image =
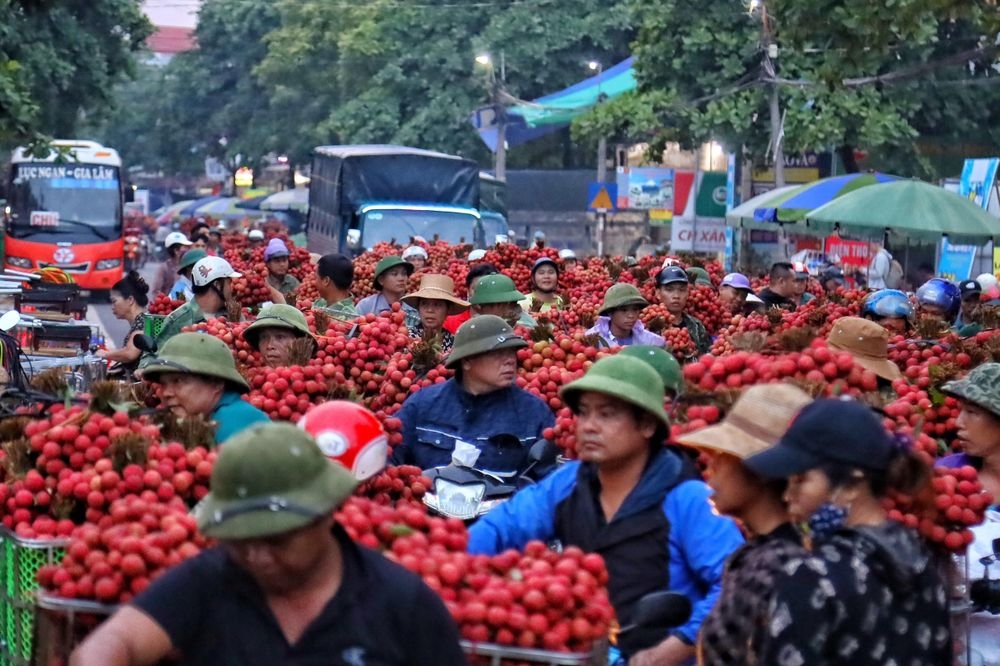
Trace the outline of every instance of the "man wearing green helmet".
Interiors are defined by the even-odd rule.
[[[407,292],[408,278],[414,271],[414,266],[397,256],[388,256],[380,260],[376,266],[373,279],[373,286],[376,293],[363,298],[357,303],[356,310],[359,317],[370,313],[377,314],[391,310],[392,305],[399,302],[406,315],[406,326],[416,326],[419,322],[419,315],[413,307],[402,302],[402,298]]]
[[[469,300],[473,317],[480,315],[493,315],[502,318],[511,326],[523,326],[527,328],[534,328],[538,325],[533,318],[525,312],[519,303],[524,297],[516,288],[512,279],[505,275],[497,273],[484,276],[478,280],[473,294]]]
[[[237,370],[232,352],[227,345],[214,336],[200,333],[180,333],[169,340],[142,371],[142,379],[159,383],[162,387],[162,404],[178,417],[204,416],[217,424],[216,443],[221,444],[234,435],[255,423],[270,420],[266,414],[241,398],[241,394],[248,392],[250,387]]]
[[[699,627],[719,596],[725,559],[744,541],[735,523],[714,513],[708,499],[711,491],[675,453],[662,447],[670,426],[665,410],[663,381],[652,368],[640,360],[619,354],[597,361],[582,378],[565,386],[560,394],[577,417],[576,437],[578,461],[569,462],[478,520],[469,530],[469,552],[476,554],[493,554],[537,540],[596,552],[603,556],[609,572],[608,591],[620,625],[629,624],[636,602],[648,593],[669,589],[689,596],[694,607],[690,619],[653,648],[639,651],[627,644],[618,645],[633,665],[679,666],[692,658]]]
[[[636,358],[646,363],[659,375],[663,383],[667,399],[671,400],[683,394],[683,377],[681,367],[675,356],[667,351],[662,347],[649,345],[633,345],[620,349],[619,355]]]
[[[528,449],[541,437],[544,430],[554,425],[554,414],[545,402],[517,386],[517,350],[528,346],[501,317],[482,315],[471,319],[460,327],[445,366],[455,370],[456,376],[448,381],[423,389],[407,398],[398,414],[403,428],[403,442],[393,449],[391,463],[396,464],[413,464],[425,469],[449,465],[456,456],[470,467],[503,475],[518,473],[528,465]],[[518,441],[513,445],[510,436]]]
[[[280,367],[290,365],[291,344],[297,339],[307,338],[312,341],[312,354],[314,355],[317,348],[315,337],[309,329],[304,315],[296,307],[286,304],[272,304],[263,308],[255,321],[243,331],[243,337],[254,350],[260,352],[263,362],[270,367]]]
[[[603,304],[595,325],[586,331],[586,335],[597,335],[603,344],[611,348],[634,345],[650,345],[663,347],[667,344],[664,338],[647,330],[639,319],[639,315],[648,303],[635,286],[627,283],[616,283],[606,290]]]
[[[325,456],[311,435],[288,423],[259,424],[238,435],[222,450],[212,472],[211,491],[194,513],[200,532],[219,543],[171,569],[101,625],[73,654],[71,662],[77,666],[136,666],[166,661],[201,666],[232,664],[264,666],[303,664],[413,666],[464,666],[457,628],[442,600],[420,578],[379,553],[354,543],[333,514],[350,497],[357,483],[351,473]],[[342,435],[347,440],[354,434],[343,430]]]

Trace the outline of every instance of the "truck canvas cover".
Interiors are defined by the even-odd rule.
[[[478,208],[480,195],[479,184],[479,167],[475,162],[447,154],[412,148],[388,145],[353,145],[349,146],[324,146],[315,148],[310,187],[310,205],[321,202],[325,213],[339,216],[348,214],[363,203],[382,202],[435,203]]]

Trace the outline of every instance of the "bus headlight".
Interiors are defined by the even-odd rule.
[[[6,259],[6,263],[18,268],[32,269],[32,263],[30,259],[26,258],[19,257],[13,256],[7,256]]]
[[[121,259],[104,259],[97,262],[95,270],[107,270],[117,268],[121,263]]]

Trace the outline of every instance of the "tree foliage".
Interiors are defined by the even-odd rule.
[[[101,116],[107,113],[112,102],[115,83],[133,72],[135,54],[141,49],[152,28],[136,0],[49,0],[43,3],[24,0],[0,0],[0,142],[7,145],[37,138],[42,134],[73,136],[84,116]]]
[[[995,34],[996,7],[966,0],[899,0],[876,4],[865,0],[763,0],[751,7],[734,0],[712,0],[698,4],[679,0],[627,0],[638,35],[634,45],[639,91],[598,109],[574,127],[577,138],[614,135],[651,141],[656,147],[669,140],[689,146],[714,138],[759,158],[767,151],[771,136],[768,102],[773,86],[777,84],[782,112],[784,148],[788,151],[824,150],[835,147],[899,145],[910,148],[915,137],[925,132],[968,125],[966,118],[982,118],[983,108],[970,96],[962,98],[927,83],[991,77],[995,54],[984,34]],[[772,42],[777,45],[777,58],[769,58],[767,46]],[[965,59],[953,57],[980,49]]]

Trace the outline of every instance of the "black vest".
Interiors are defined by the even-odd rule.
[[[663,499],[677,484],[697,476],[685,465],[674,481],[666,486],[658,500],[648,508],[623,518],[616,517],[609,523],[605,520],[599,499],[599,482],[594,469],[587,465],[581,465],[574,491],[556,507],[555,536],[563,546],[575,545],[586,552],[596,552],[604,558],[609,572],[608,592],[620,625],[629,624],[633,605],[647,593],[669,589],[669,541],[670,525],[663,511]]]

